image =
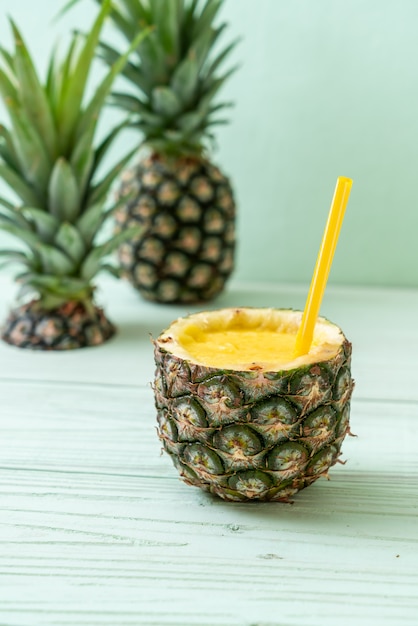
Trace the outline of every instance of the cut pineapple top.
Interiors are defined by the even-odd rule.
[[[345,338],[339,327],[323,318],[318,318],[315,328],[313,343],[308,354],[297,358],[293,357],[297,333],[301,320],[302,313],[298,311],[266,308],[231,308],[198,313],[175,321],[157,340],[159,346],[180,358],[210,367],[242,371],[247,370],[275,371],[291,369],[307,364],[328,360],[336,355]]]

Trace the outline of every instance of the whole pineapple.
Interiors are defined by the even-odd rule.
[[[118,273],[105,259],[127,237],[133,237],[133,232],[126,231],[98,244],[96,234],[115,208],[104,205],[110,186],[131,155],[125,155],[98,177],[98,170],[123,124],[111,130],[98,145],[94,145],[97,124],[104,101],[110,90],[114,79],[125,63],[130,51],[117,59],[107,74],[95,88],[94,95],[88,100],[85,94],[88,77],[104,21],[110,10],[110,1],[105,0],[88,36],[73,35],[66,57],[59,57],[52,53],[45,85],[41,83],[28,50],[16,25],[11,21],[15,45],[12,53],[0,47],[0,94],[10,118],[10,128],[0,125],[0,176],[17,198],[17,204],[0,196],[0,228],[15,237],[20,244],[17,249],[1,249],[0,254],[6,262],[16,262],[24,268],[17,278],[22,287],[19,296],[22,302],[10,314],[2,331],[3,341],[22,347],[59,350],[99,344],[113,335],[115,328],[95,304],[93,278],[102,270]]]
[[[292,353],[302,313],[287,310],[236,308],[195,314],[176,321],[155,340],[156,375],[154,388],[160,438],[185,482],[232,501],[255,500],[288,501],[292,495],[328,473],[329,468],[338,461],[342,442],[349,431],[350,400],[353,387],[351,375],[351,345],[337,326],[320,317],[316,324],[313,346],[308,355],[293,360]],[[278,334],[288,342],[290,359],[279,359],[275,343]],[[263,360],[256,356],[264,353]]]
[[[121,244],[119,255],[124,274],[146,299],[166,303],[187,303],[209,300],[221,292],[234,267],[235,229],[235,203],[229,179],[207,158],[207,143],[214,140],[213,127],[226,122],[217,114],[231,103],[213,102],[220,88],[233,70],[220,75],[218,70],[235,44],[213,51],[226,24],[214,26],[215,20],[224,0],[118,0],[114,5],[112,21],[127,40],[131,41],[139,30],[151,25],[155,27],[148,38],[140,43],[122,73],[131,84],[129,92],[112,94],[113,104],[135,115],[134,125],[142,131],[144,144],[148,149],[144,158],[123,176],[118,198],[126,201],[115,214],[119,231],[138,223],[144,228],[141,237]],[[103,44],[100,53],[109,64],[119,55],[114,48]]]

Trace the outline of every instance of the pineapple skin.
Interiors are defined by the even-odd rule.
[[[40,309],[37,301],[33,301],[15,308],[10,313],[3,327],[1,336],[2,340],[11,345],[22,348],[27,348],[35,350],[66,350],[97,346],[111,338],[116,333],[116,328],[106,317],[102,309],[96,306],[88,308],[81,302],[69,302],[51,310]]]
[[[118,193],[118,201],[122,201],[122,206],[116,214],[116,231],[122,231],[131,226],[142,226],[142,232],[140,236],[121,245],[118,251],[120,264],[124,275],[145,299],[161,303],[195,303],[208,301],[216,297],[223,289],[234,268],[235,240],[235,220],[236,210],[233,192],[228,178],[215,166],[205,159],[193,157],[167,157],[153,153],[124,173]]]
[[[322,476],[328,477],[328,471],[339,459],[343,439],[349,433],[350,401],[354,385],[351,375],[351,343],[345,338],[335,356],[329,359],[289,370],[266,372],[256,367],[246,371],[224,370],[200,365],[176,356],[157,339],[154,343],[156,369],[154,385],[155,405],[157,410],[158,434],[165,450],[169,454],[183,481],[229,501],[275,501],[288,502],[295,493],[310,485]]]

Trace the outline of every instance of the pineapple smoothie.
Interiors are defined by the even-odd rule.
[[[296,338],[302,313],[292,310],[244,308],[233,308],[199,313],[175,321],[155,341],[156,374],[154,387],[159,437],[184,481],[227,500],[265,500],[288,501],[291,496],[326,474],[339,458],[342,442],[349,431],[349,411],[353,382],[351,375],[351,345],[336,325],[322,318],[317,319],[312,344],[308,354],[294,358]]]
[[[229,367],[233,369],[243,363],[280,363],[284,365],[292,360],[295,344],[295,335],[283,332],[276,332],[269,330],[248,330],[244,327],[233,330],[199,332],[193,335],[183,338],[182,344],[187,349],[191,356],[213,367]]]
[[[181,354],[207,366],[231,369],[250,369],[255,365],[264,370],[289,369],[297,364],[327,359],[337,351],[341,339],[339,329],[325,320],[320,318],[317,323],[314,337],[311,348],[308,354],[298,358],[294,356],[297,331],[300,323],[301,313],[293,310],[259,309],[233,308],[218,312],[202,313],[178,320],[173,325],[176,332],[177,348]]]

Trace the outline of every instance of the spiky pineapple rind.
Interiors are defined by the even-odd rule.
[[[106,317],[102,309],[96,306],[87,308],[83,303],[73,301],[48,311],[39,307],[39,302],[33,301],[11,310],[1,332],[1,339],[11,345],[22,348],[47,351],[54,350],[68,350],[101,345],[115,334],[115,327]]]
[[[230,501],[261,500],[288,501],[290,497],[322,476],[327,476],[329,470],[339,459],[342,442],[349,431],[350,400],[354,384],[351,374],[351,343],[342,335],[337,352],[329,358],[289,369],[269,371],[220,369],[200,364],[170,352],[170,328],[154,342],[156,368],[154,392],[158,418],[158,435],[184,481]],[[327,372],[326,383],[317,381],[323,371]]]
[[[119,193],[119,201],[126,197],[127,201],[116,214],[117,228],[123,231],[127,226],[136,224],[142,227],[142,233],[136,240],[126,241],[119,249],[119,260],[125,276],[146,299],[162,303],[192,303],[209,301],[221,292],[234,268],[235,236],[235,204],[233,192],[229,181],[216,166],[203,159],[183,158],[175,161],[153,154],[125,173]]]

